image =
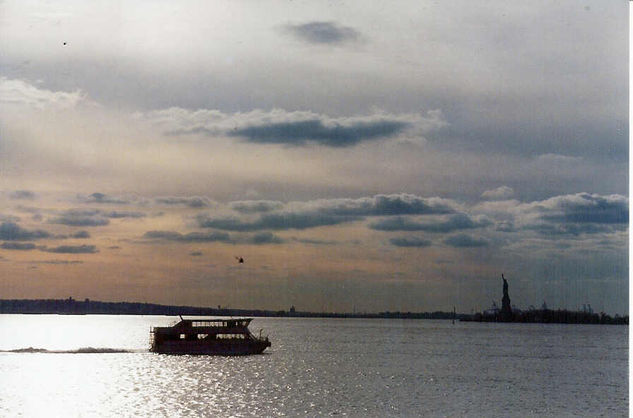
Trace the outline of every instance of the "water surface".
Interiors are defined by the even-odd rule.
[[[0,416],[321,416],[471,416],[475,417],[540,416],[627,416],[628,396],[628,326],[463,323],[435,320],[256,318],[249,327],[256,334],[261,327],[274,344],[263,355],[242,357],[170,356],[148,353],[150,326],[169,325],[175,318],[158,316],[60,315],[0,315]],[[11,352],[30,348],[50,350],[46,352]]]

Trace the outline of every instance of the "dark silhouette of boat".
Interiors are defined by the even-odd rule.
[[[259,337],[254,336],[247,327],[253,318],[219,319],[185,319],[181,317],[179,322],[172,326],[166,327],[154,327],[150,330],[151,344],[150,351],[163,354],[191,354],[224,355],[229,356],[259,354],[272,345],[267,337],[261,338],[261,330]]]

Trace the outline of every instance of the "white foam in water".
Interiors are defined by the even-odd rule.
[[[76,349],[70,350],[51,350],[40,348],[27,347],[29,348],[24,348],[9,350],[4,350],[0,351],[0,352],[15,353],[47,353],[58,354],[62,353],[71,354],[79,354],[92,353],[96,354],[105,353],[123,353],[144,352],[139,350],[131,350],[112,348],[104,348],[84,347]]]

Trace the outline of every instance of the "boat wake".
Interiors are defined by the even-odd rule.
[[[22,348],[10,350],[0,350],[0,353],[50,353],[57,354],[61,353],[68,354],[83,354],[88,353],[92,354],[107,353],[139,353],[148,352],[148,350],[141,349],[141,350],[126,349],[112,348],[106,348],[84,347],[76,349],[62,350],[51,350],[40,348],[27,347],[29,348]]]

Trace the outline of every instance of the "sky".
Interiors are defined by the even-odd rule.
[[[501,273],[508,279],[512,304],[524,310],[530,306],[575,309],[589,303],[595,312],[628,313],[628,1],[464,1],[322,2],[300,1],[184,1],[2,1],[0,11],[0,298],[66,298],[261,309],[352,312],[407,311],[480,311],[501,300]]]

